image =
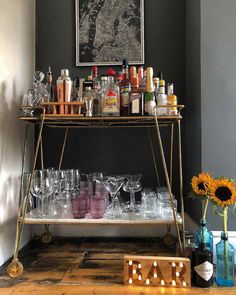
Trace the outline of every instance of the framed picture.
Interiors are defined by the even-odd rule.
[[[127,59],[130,64],[144,64],[144,0],[76,0],[76,65],[79,66],[102,65],[120,65],[123,59]]]

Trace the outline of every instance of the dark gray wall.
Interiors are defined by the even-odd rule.
[[[147,131],[142,129],[102,130],[71,130],[69,137],[69,145],[66,150],[64,167],[78,167],[83,171],[103,170],[107,172],[122,173],[132,171],[143,172],[143,185],[155,186],[155,175],[148,143]],[[185,0],[147,0],[145,4],[145,53],[146,65],[152,65],[155,72],[162,70],[166,81],[175,81],[175,87],[180,103],[184,103],[185,83]],[[77,76],[82,77],[90,73],[90,68],[75,66],[75,0],[36,0],[36,25],[37,29],[36,40],[36,68],[45,72],[51,64],[55,80],[60,73],[60,68],[69,68],[71,77]],[[48,166],[57,166],[59,159],[59,153],[63,138],[63,130],[48,130],[45,134],[44,147],[46,151],[45,159]],[[176,165],[174,171],[178,171]]]
[[[185,119],[185,151],[184,156],[185,178],[185,191],[187,195],[191,188],[190,181],[192,176],[198,174],[201,170],[201,92],[201,58],[200,53],[201,49],[200,44],[200,21],[201,23],[200,14],[201,13],[200,6],[200,1],[196,0],[187,0],[186,3],[186,111],[184,121]],[[201,214],[201,204],[198,200],[186,199],[186,210],[195,221],[199,221]]]
[[[236,70],[236,20],[235,16],[236,10],[236,0],[230,0],[225,1],[217,0],[210,0],[206,1],[202,0],[201,3],[201,62],[202,104],[201,108],[202,116],[202,163],[203,169],[209,171],[215,176],[221,176],[223,175],[227,177],[236,178],[236,171],[235,148],[236,144],[235,127],[236,121],[235,117],[236,107],[235,90]],[[222,218],[209,214],[208,220],[211,228],[215,230],[222,226]],[[235,213],[229,219],[229,228],[235,231],[236,222]]]

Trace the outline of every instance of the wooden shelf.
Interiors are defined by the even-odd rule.
[[[131,219],[133,220],[127,219],[113,219],[115,220],[109,219],[91,219],[87,218],[81,219],[51,219],[47,218],[43,219],[33,218],[30,217],[29,212],[26,216],[24,224],[51,224],[72,225],[118,225],[122,226],[133,225],[164,225],[171,224],[169,225],[175,224],[173,219]],[[182,219],[178,213],[177,215],[177,220],[179,224],[182,224]]]

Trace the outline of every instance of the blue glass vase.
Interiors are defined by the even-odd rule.
[[[201,218],[200,225],[200,226],[195,233],[195,243],[196,247],[200,247],[198,246],[202,243],[206,244],[205,245],[207,250],[212,251],[213,251],[213,235],[211,231],[207,228],[207,222],[202,219]]]
[[[222,286],[226,286],[231,287],[229,286],[234,286],[234,248],[228,241],[228,235],[223,233],[221,233],[221,240],[220,242],[216,244],[216,281],[217,285]]]

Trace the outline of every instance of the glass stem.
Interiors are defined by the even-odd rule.
[[[131,211],[134,211],[135,207],[135,194],[133,190],[131,190],[130,193],[130,207]]]
[[[41,215],[43,219],[44,216],[44,198],[41,198]]]
[[[111,194],[112,204],[112,208],[111,206],[112,210],[111,214],[114,215],[115,209],[115,200],[117,196],[117,194]]]

